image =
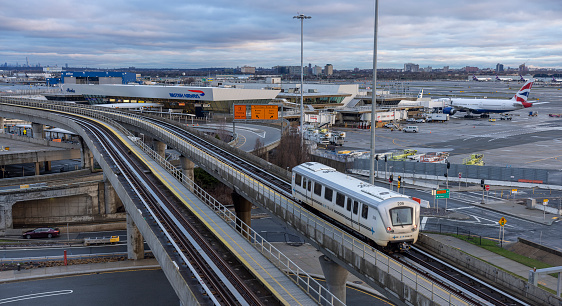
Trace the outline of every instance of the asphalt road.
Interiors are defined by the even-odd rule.
[[[84,306],[113,305],[180,305],[179,300],[161,269],[148,269],[146,270],[136,270],[117,272],[109,272],[27,281],[2,284],[0,292],[0,304],[16,305],[80,305]]]

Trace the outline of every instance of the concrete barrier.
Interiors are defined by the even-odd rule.
[[[507,291],[526,300],[532,301],[538,305],[555,305],[562,306],[562,299],[538,287],[530,286],[527,281],[516,277],[488,263],[466,253],[461,250],[444,244],[426,235],[420,234],[419,238],[417,243],[426,249],[444,258],[448,261],[453,263],[456,267],[478,275],[494,283],[497,287]]]

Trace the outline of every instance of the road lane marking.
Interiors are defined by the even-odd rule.
[[[19,296],[0,299],[0,304],[4,304],[16,302],[26,300],[41,298],[60,295],[72,294],[74,290],[59,290],[61,291],[56,291],[37,293]]]

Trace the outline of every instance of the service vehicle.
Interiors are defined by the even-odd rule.
[[[419,132],[419,130],[418,126],[408,126],[404,128],[403,127],[403,132],[411,132],[415,133]]]

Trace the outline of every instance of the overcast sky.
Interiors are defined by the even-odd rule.
[[[306,0],[265,1],[261,0],[209,0],[205,1],[181,0],[148,1],[142,0],[97,0],[93,1],[73,0],[42,1],[32,0],[0,0],[0,63],[24,64],[27,56],[31,65],[65,65],[83,67],[112,68],[133,66],[147,68],[185,68],[250,66],[265,67],[300,64],[300,21],[292,18],[299,12],[313,17],[304,21],[304,63],[321,66],[331,63],[335,69],[372,68],[374,0]],[[562,0],[512,1],[459,1],[443,0],[427,1],[413,0],[403,1],[379,0],[378,68],[403,68],[403,63],[412,62],[424,67],[440,68],[446,65],[456,69],[465,66],[494,67],[497,62],[513,68],[525,62],[528,66],[562,68]]]

